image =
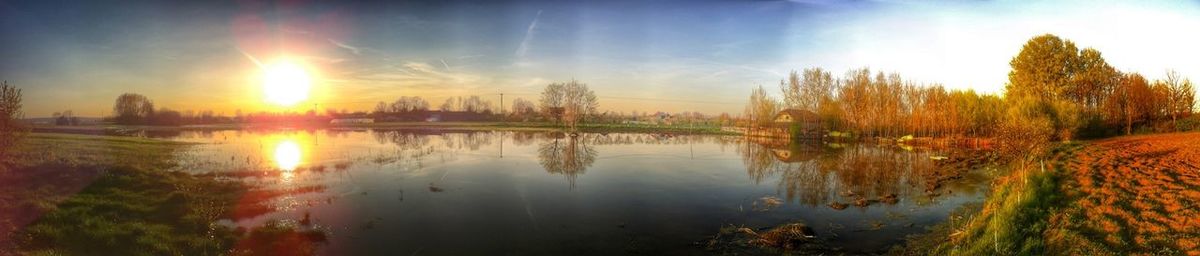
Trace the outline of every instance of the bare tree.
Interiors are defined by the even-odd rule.
[[[780,105],[778,101],[768,95],[761,85],[752,91],[749,101],[750,101],[745,110],[745,116],[751,119],[750,125],[753,127],[769,124],[772,120],[772,118],[778,111]]]
[[[562,120],[572,131],[576,130],[578,123],[595,113],[598,101],[593,91],[590,90],[586,84],[573,80],[563,85],[563,91],[564,99]]]
[[[439,106],[439,110],[443,112],[447,112],[455,110],[454,109],[454,98],[452,97],[447,99]]]
[[[525,118],[533,117],[536,113],[536,105],[532,101],[526,100],[522,98],[513,99],[511,115],[518,117]]]
[[[1195,92],[1190,80],[1186,79],[1181,79],[1180,75],[1175,70],[1169,70],[1166,75],[1165,83],[1168,90],[1166,102],[1167,107],[1167,111],[1172,120],[1172,125],[1177,127],[1178,124],[1177,119],[1182,116],[1187,116],[1191,114],[1195,103]]]
[[[478,113],[492,113],[492,102],[483,100],[480,96],[472,95],[462,102],[462,110],[467,112]]]
[[[553,83],[548,85],[547,85],[541,95],[539,108],[541,109],[541,112],[557,122],[561,122],[562,120],[563,109],[565,102],[565,84],[561,83]]]

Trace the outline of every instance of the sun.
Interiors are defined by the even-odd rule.
[[[307,99],[311,86],[311,79],[305,69],[292,61],[282,60],[263,67],[263,88],[266,101],[285,106],[291,106]]]

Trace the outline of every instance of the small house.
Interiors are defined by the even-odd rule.
[[[775,115],[773,122],[777,127],[784,128],[793,128],[800,129],[799,133],[804,134],[821,134],[823,130],[820,118],[818,115],[810,111],[797,109],[784,109]]]

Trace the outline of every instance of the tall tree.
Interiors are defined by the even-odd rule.
[[[1044,100],[1058,100],[1068,95],[1072,90],[1072,84],[1075,74],[1080,70],[1081,62],[1078,50],[1074,43],[1068,40],[1064,40],[1054,35],[1047,34],[1032,38],[1025,44],[1020,52],[1010,62],[1012,69],[1009,74],[1009,81],[1006,87],[1006,95],[1021,97],[1026,96],[1032,96]]]
[[[1167,86],[1168,92],[1168,96],[1167,103],[1168,107],[1167,111],[1171,118],[1173,126],[1177,127],[1179,117],[1191,115],[1195,104],[1195,91],[1189,79],[1181,78],[1179,74],[1173,70],[1169,70],[1166,75],[1166,80],[1162,82]]]
[[[126,93],[119,96],[114,103],[113,111],[115,115],[116,122],[120,124],[144,124],[154,115],[154,107],[153,102],[143,95],[132,93]]]
[[[586,84],[573,80],[563,85],[564,92],[563,121],[574,131],[578,123],[584,120],[590,115],[594,114],[598,105],[598,100],[594,92],[590,90]]]
[[[1121,78],[1119,72],[1105,61],[1100,52],[1092,48],[1086,48],[1080,52],[1080,64],[1078,72],[1073,77],[1074,86],[1067,92],[1067,98],[1076,103],[1087,112],[1092,113],[1098,112],[1104,99],[1113,92],[1114,88]]]
[[[769,124],[772,120],[772,118],[778,111],[780,103],[775,99],[768,95],[761,85],[752,91],[748,104],[745,111],[745,115],[750,118],[751,126],[761,126]]]
[[[1104,105],[1106,119],[1115,124],[1123,126],[1126,134],[1131,134],[1134,124],[1143,122],[1152,116],[1154,95],[1152,90],[1145,78],[1139,74],[1135,73],[1131,73],[1123,76],[1112,94],[1110,94]]]
[[[542,113],[546,115],[551,119],[557,122],[561,122],[566,95],[564,83],[552,83],[547,85],[541,94],[539,107]]]
[[[536,113],[536,105],[531,101],[521,98],[517,98],[513,100],[512,109],[510,115],[522,118],[528,118],[533,117]]]

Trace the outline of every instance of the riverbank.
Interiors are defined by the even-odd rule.
[[[1058,144],[1048,152],[1019,163],[1012,173],[996,180],[992,193],[982,206],[963,210],[928,234],[911,238],[906,248],[893,250],[894,255],[990,255],[1001,254],[1044,255],[1195,254],[1200,248],[1200,223],[1195,222],[1200,216],[1196,206],[1200,203],[1200,173],[1195,172],[1200,165],[1200,133],[1176,133],[1120,137],[1079,143]]]
[[[90,125],[86,126],[33,126],[33,132],[99,135],[139,135],[185,131],[253,130],[290,129],[346,129],[351,130],[362,129],[412,130],[461,131],[524,131],[557,132],[565,131],[569,129],[555,123],[537,122],[385,122],[379,123],[345,124],[305,123],[222,124],[173,126]],[[576,129],[580,132],[597,133],[655,133],[721,135],[740,135],[739,133],[723,130],[717,126],[663,125],[609,124],[582,124]]]
[[[35,133],[27,136],[0,170],[0,202],[0,251],[22,254],[43,255],[88,255],[99,251],[119,255],[165,255],[169,254],[220,255],[232,252],[279,251],[274,248],[263,248],[264,243],[274,244],[284,240],[278,238],[302,234],[306,237],[320,237],[298,226],[269,225],[247,231],[217,224],[219,219],[231,219],[235,209],[249,207],[258,202],[243,200],[245,195],[259,190],[238,182],[171,171],[176,165],[175,152],[189,148],[191,144],[150,139],[125,137]],[[309,243],[278,244],[290,248],[315,248]]]

